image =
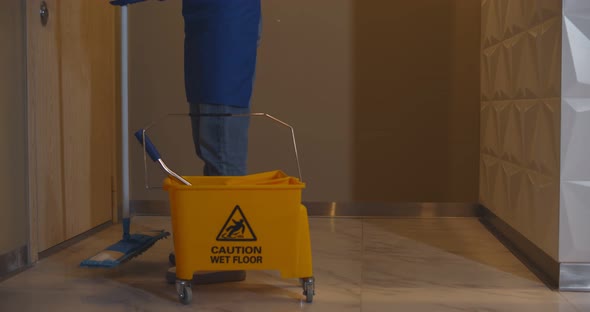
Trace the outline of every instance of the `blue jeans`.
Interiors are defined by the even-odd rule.
[[[251,109],[224,105],[206,104],[196,104],[190,103],[190,109],[193,139],[197,155],[202,159],[205,164],[203,171],[204,176],[239,176],[247,174],[248,137],[249,122],[250,117],[210,116],[199,116],[210,114],[249,114]]]

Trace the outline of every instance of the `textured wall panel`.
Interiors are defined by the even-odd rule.
[[[518,99],[537,98],[541,97],[540,78],[540,74],[541,68],[539,62],[540,56],[539,42],[541,26],[538,26],[514,36],[511,42],[510,50],[511,59],[510,63],[512,67],[512,85],[514,89],[514,97]]]
[[[554,258],[558,259],[558,246],[560,126],[561,20],[561,0],[482,0],[481,108],[481,156],[480,201],[506,222]]]
[[[504,38],[503,32],[503,28],[505,16],[502,12],[505,12],[505,1],[483,0],[482,3],[482,42],[484,49],[499,42]]]
[[[562,81],[561,160],[561,194],[560,225],[560,262],[590,262],[590,113],[590,0],[564,0],[562,76]]]
[[[519,109],[519,102],[510,102],[504,110],[502,119],[503,121],[500,128],[500,136],[502,144],[502,159],[521,166],[525,164],[524,149],[522,144],[523,138],[523,126],[522,117],[523,115]]]
[[[561,53],[562,49],[561,44],[561,18],[553,18],[543,22],[540,37],[540,52],[541,75],[543,98],[559,98],[561,95]]]

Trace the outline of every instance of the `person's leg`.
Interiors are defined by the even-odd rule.
[[[227,115],[246,115],[250,113],[250,108],[245,108],[211,104],[190,104],[190,110],[192,123],[193,139],[196,152],[205,164],[203,170],[204,176],[238,176],[247,174],[248,133],[249,125],[249,117],[230,117]]]

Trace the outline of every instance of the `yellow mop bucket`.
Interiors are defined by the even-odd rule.
[[[312,261],[307,210],[301,203],[301,193],[305,185],[299,178],[291,177],[280,171],[274,171],[236,177],[179,176],[168,168],[164,163],[143,129],[137,132],[136,136],[144,146],[144,150],[154,161],[158,161],[170,176],[164,180],[163,188],[169,193],[176,265],[177,289],[180,301],[186,304],[192,300],[191,281],[195,272],[200,271],[257,270],[278,270],[283,278],[300,278],[306,302],[312,302],[315,291],[315,283],[312,272]],[[279,120],[266,114],[249,114],[253,116],[267,116],[275,120]],[[296,151],[296,146],[293,134],[293,141]]]

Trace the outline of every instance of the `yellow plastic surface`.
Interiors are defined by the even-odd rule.
[[[305,185],[296,178],[288,176],[279,170],[239,177],[185,177],[193,186],[186,186],[170,178],[165,179],[163,188],[169,192],[174,244],[176,259],[176,275],[178,279],[191,280],[195,271],[250,270],[273,270],[280,271],[283,278],[301,278],[312,277],[312,261],[307,210],[301,203],[301,193]]]

